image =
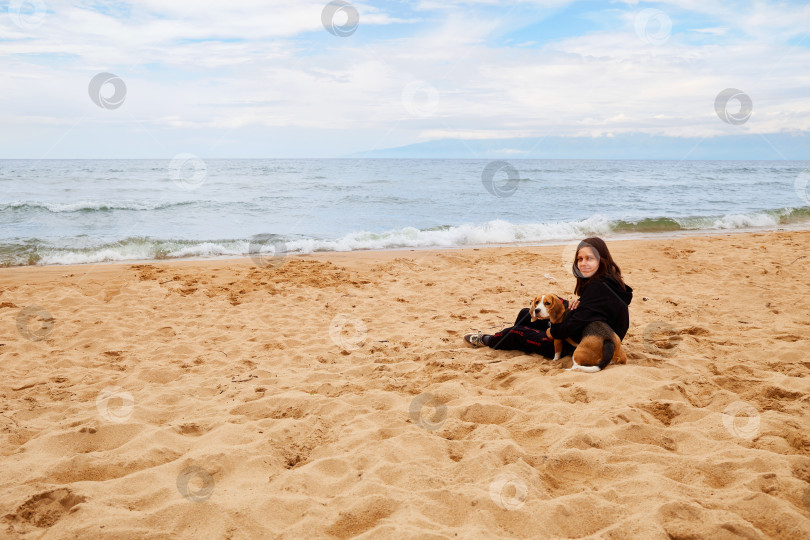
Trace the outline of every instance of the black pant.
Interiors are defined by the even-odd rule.
[[[538,320],[531,323],[530,308],[523,308],[519,313],[512,327],[506,328],[492,336],[489,341],[489,346],[494,349],[501,350],[518,350],[530,353],[536,353],[552,359],[555,354],[553,340],[547,337],[546,332],[549,326],[548,320]],[[571,355],[575,348],[564,341],[562,356]]]

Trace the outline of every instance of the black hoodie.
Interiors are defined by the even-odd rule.
[[[589,280],[583,287],[579,305],[576,309],[569,311],[563,322],[556,324],[551,324],[551,335],[556,339],[563,339],[570,338],[577,342],[581,341],[584,327],[591,322],[600,321],[605,322],[614,330],[621,340],[625,337],[629,324],[628,306],[632,299],[633,289],[626,284],[624,290],[613,277],[605,275]]]

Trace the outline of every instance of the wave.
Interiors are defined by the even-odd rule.
[[[144,237],[132,237],[116,242],[94,245],[66,247],[56,246],[40,241],[0,244],[0,266],[51,265],[64,265],[130,261],[135,260],[155,260],[197,257],[236,256],[247,254],[251,243],[247,240],[223,240],[205,241],[183,240],[163,240]]]
[[[668,217],[646,218],[635,221],[616,220],[612,225],[613,231],[626,233],[671,232],[683,230],[691,231],[708,230],[741,229],[763,227],[773,227],[804,222],[810,220],[810,207],[787,207],[779,209],[767,210],[743,214],[727,214],[720,216],[697,216],[678,218]]]
[[[363,231],[352,233],[335,240],[321,239],[297,239],[285,243],[286,250],[303,253],[330,251],[351,251],[371,249],[383,249],[468,246],[489,245],[565,240],[589,235],[600,234],[606,235],[610,233],[610,221],[600,215],[574,222],[515,224],[501,220],[495,220],[482,224],[466,224],[458,226],[443,226],[426,229],[420,229],[409,227],[378,233]]]
[[[288,253],[302,253],[410,248],[445,248],[469,246],[564,242],[596,235],[608,238],[618,238],[629,235],[644,235],[683,231],[703,231],[768,228],[786,225],[810,225],[810,207],[778,209],[744,214],[728,214],[719,216],[667,217],[646,218],[635,220],[612,220],[598,214],[579,221],[517,224],[502,220],[494,220],[481,224],[445,225],[422,229],[410,227],[381,232],[357,231],[336,239],[288,237],[271,235],[274,247]],[[39,240],[0,244],[0,266],[83,264],[121,261],[232,256],[247,256],[251,250],[251,239],[197,240],[168,240],[138,237],[105,244],[68,247],[55,246]]]
[[[119,210],[148,211],[195,204],[193,201],[171,202],[147,202],[125,201],[112,203],[97,201],[83,201],[72,203],[56,203],[15,201],[13,202],[0,204],[0,212],[7,210],[22,211],[29,211],[44,210],[55,213],[83,212],[102,211],[102,212]]]

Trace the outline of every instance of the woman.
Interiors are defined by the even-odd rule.
[[[593,236],[579,243],[572,268],[577,281],[574,293],[581,298],[570,303],[564,302],[569,311],[564,320],[556,325],[544,320],[531,321],[529,308],[523,308],[518,315],[514,325],[495,334],[468,334],[464,336],[465,341],[476,347],[486,346],[501,350],[519,350],[531,353],[538,353],[549,358],[554,358],[553,339],[580,341],[585,327],[590,322],[603,321],[613,329],[621,340],[625,337],[629,324],[628,306],[632,299],[632,288],[624,283],[620,269],[613,259],[604,240]],[[574,347],[564,340],[563,356],[573,354]]]

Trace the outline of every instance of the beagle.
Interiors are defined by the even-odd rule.
[[[563,320],[568,311],[563,302],[559,297],[553,294],[544,294],[534,298],[530,304],[530,308],[531,321],[533,322],[539,319],[549,320],[555,323]],[[563,346],[563,340],[556,340],[555,338],[554,343],[555,355],[553,360],[557,361],[560,359]],[[571,344],[576,347],[577,343],[570,339],[566,340]]]
[[[600,321],[588,323],[583,331],[582,340],[578,343],[569,338],[565,339],[576,348],[572,356],[573,363],[569,371],[597,372],[603,369],[612,361],[619,364],[626,364],[626,356],[621,345],[621,341],[609,325]],[[532,322],[538,319],[549,319],[552,324],[562,322],[569,311],[560,298],[552,294],[545,294],[536,297],[530,304],[530,313]],[[563,344],[562,340],[554,339],[555,361],[560,359]]]
[[[607,323],[600,321],[596,321],[588,324],[583,331],[582,338],[573,354],[573,365],[568,370],[587,372],[591,373],[601,371],[610,363],[625,364],[627,359],[622,347],[621,341],[617,335]]]

